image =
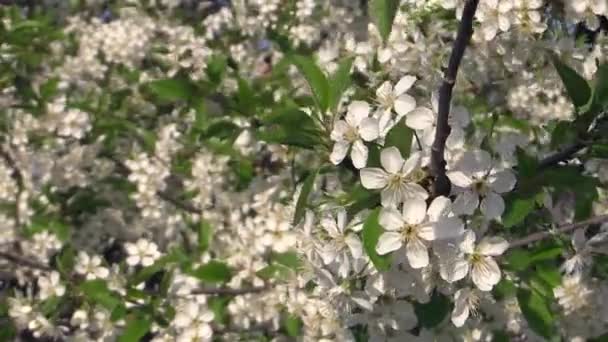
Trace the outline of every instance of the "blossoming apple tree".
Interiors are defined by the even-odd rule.
[[[2,341],[544,341],[602,341],[608,338],[608,5],[605,0],[330,0],[159,0],[5,1],[0,1],[0,337]]]

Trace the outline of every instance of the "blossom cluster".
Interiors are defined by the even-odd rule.
[[[0,6],[0,339],[90,341],[381,341],[601,340],[608,336],[608,139],[607,5],[604,1],[482,0],[403,0],[399,1],[299,0],[127,1],[81,1],[54,7],[50,1],[23,7]],[[461,62],[455,55],[458,49],[466,49]]]

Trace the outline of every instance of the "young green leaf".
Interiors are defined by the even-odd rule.
[[[301,319],[299,317],[292,314],[286,314],[284,318],[283,319],[282,326],[285,331],[287,335],[294,338],[300,336],[303,324]]]
[[[354,58],[348,57],[343,60],[339,64],[338,68],[332,76],[329,82],[330,85],[329,90],[329,109],[335,113],[340,102],[342,95],[346,89],[350,86],[351,82],[351,71]]]
[[[591,89],[587,81],[573,69],[567,65],[561,62],[557,56],[553,55],[552,58],[553,63],[564,85],[569,96],[574,104],[575,108],[579,109],[588,104],[591,95]]]
[[[128,320],[125,328],[123,334],[119,337],[118,342],[139,342],[149,331],[151,327],[151,322],[148,318],[144,317],[135,317],[135,318]]]
[[[108,289],[107,284],[104,280],[97,279],[95,280],[86,281],[80,284],[80,289],[87,299],[91,301],[104,307],[110,311],[113,311],[117,306],[123,305],[121,300],[118,296]]]
[[[230,280],[232,275],[232,271],[228,265],[219,261],[213,260],[205,264],[192,271],[191,274],[197,278],[205,282],[212,283],[222,283]]]
[[[554,331],[553,323],[554,319],[547,301],[535,291],[530,290],[523,288],[519,288],[517,294],[518,302],[522,312],[531,329],[540,335],[548,339],[553,335]]]
[[[394,146],[398,148],[403,158],[407,159],[411,152],[414,131],[412,129],[405,125],[403,121],[400,121],[390,130],[386,137],[386,141],[384,147]]]
[[[170,79],[163,79],[152,81],[147,84],[147,88],[157,97],[162,101],[170,102],[179,101],[186,101],[193,97],[194,93],[193,87],[189,81],[183,78],[172,78]]]
[[[369,0],[368,4],[368,8],[370,15],[380,34],[384,42],[386,42],[391,32],[393,24],[399,6],[400,0]]]
[[[451,310],[451,306],[450,301],[447,297],[436,291],[435,291],[429,302],[424,304],[416,303],[414,305],[416,315],[421,326],[427,328],[433,328],[442,322]]]
[[[305,209],[307,208],[308,204],[308,199],[313,189],[314,184],[318,171],[318,169],[308,175],[303,184],[296,204],[295,212],[293,220],[293,224],[297,225],[303,217],[305,213]]]
[[[362,238],[365,251],[376,268],[381,271],[387,271],[390,267],[390,254],[381,256],[376,251],[376,247],[379,238],[383,231],[383,230],[378,221],[380,209],[378,208],[369,214],[368,218],[365,220],[362,231]]]
[[[198,229],[198,248],[201,253],[205,252],[209,248],[211,239],[212,238],[213,230],[209,222],[201,218]]]
[[[324,73],[316,64],[314,60],[309,57],[298,55],[291,56],[293,62],[306,80],[312,92],[320,111],[324,113],[327,110],[329,102],[329,83]]]
[[[502,216],[502,220],[504,227],[509,228],[517,225],[523,222],[526,218],[535,208],[535,199],[533,196],[527,197],[515,193],[512,195],[507,195],[505,199],[506,207],[504,212]]]

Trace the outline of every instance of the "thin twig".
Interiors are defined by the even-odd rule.
[[[556,234],[564,234],[586,226],[596,224],[600,224],[608,221],[608,215],[601,215],[582,221],[570,224],[561,225],[555,230],[539,232],[531,234],[521,239],[513,241],[509,244],[509,248],[513,248],[525,246],[530,244],[553,236]]]
[[[257,287],[231,288],[201,288],[191,291],[191,294],[196,295],[200,294],[215,295],[240,295],[254,293],[261,293],[271,288],[267,286],[259,286]]]
[[[558,164],[560,162],[570,159],[575,154],[587,146],[588,145],[582,142],[578,142],[567,147],[561,151],[555,153],[539,161],[539,169],[545,169]]]
[[[7,165],[13,170],[12,177],[15,182],[17,186],[17,192],[15,202],[15,221],[16,227],[20,227],[21,223],[20,211],[19,204],[21,199],[21,195],[25,185],[24,177],[19,168],[15,159],[11,155],[10,151],[6,150],[4,146],[0,149],[0,155]]]
[[[41,263],[23,257],[9,252],[0,251],[0,259],[4,259],[12,263],[20,266],[24,266],[29,268],[41,270],[46,271],[51,271],[52,269],[51,267]]]
[[[449,195],[451,185],[449,180],[446,175],[446,163],[444,154],[446,141],[451,131],[448,121],[451,105],[452,93],[459,67],[463,57],[466,48],[473,33],[473,19],[478,6],[479,0],[468,0],[465,5],[455,41],[454,40],[452,51],[444,77],[443,81],[439,90],[439,104],[436,131],[431,153],[431,171],[434,178],[433,196]]]
[[[183,201],[164,190],[160,190],[156,193],[160,198],[172,204],[176,207],[188,212],[196,214],[200,214],[202,212],[195,205],[189,202]],[[118,168],[119,173],[126,175],[130,173],[130,170],[123,162],[117,158],[113,156],[104,156],[114,162]]]

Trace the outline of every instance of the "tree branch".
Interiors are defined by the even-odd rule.
[[[204,288],[194,289],[190,294],[196,295],[200,294],[215,295],[240,295],[252,293],[260,293],[265,291],[269,289],[269,286],[260,286],[256,287],[234,288]]]
[[[561,225],[555,230],[539,232],[531,234],[521,239],[513,241],[509,245],[509,249],[519,247],[525,246],[538,241],[548,238],[557,234],[564,234],[586,226],[596,224],[600,224],[608,221],[608,215],[601,215],[582,221],[576,223]]]
[[[561,162],[569,159],[575,154],[587,146],[588,145],[582,142],[578,142],[567,147],[563,150],[555,153],[539,161],[539,169],[545,169],[555,165]]]
[[[0,149],[0,155],[7,165],[13,170],[12,177],[15,182],[17,186],[17,192],[15,202],[15,224],[18,228],[21,224],[20,210],[19,205],[21,198],[21,194],[25,186],[24,178],[15,160],[11,155],[10,151],[6,150],[4,146]]]
[[[451,131],[448,121],[451,103],[452,93],[459,67],[463,57],[466,48],[473,33],[473,19],[478,6],[479,0],[468,0],[465,4],[461,20],[446,71],[445,71],[443,81],[439,90],[439,104],[435,138],[431,150],[431,162],[430,166],[432,174],[434,178],[433,196],[449,195],[451,185],[445,170],[446,163],[444,155],[446,141]]]
[[[52,269],[51,267],[41,263],[34,261],[28,259],[18,255],[8,252],[0,251],[0,258],[8,261],[12,263],[20,266],[24,266],[29,268],[36,269],[44,271],[51,271]]]

